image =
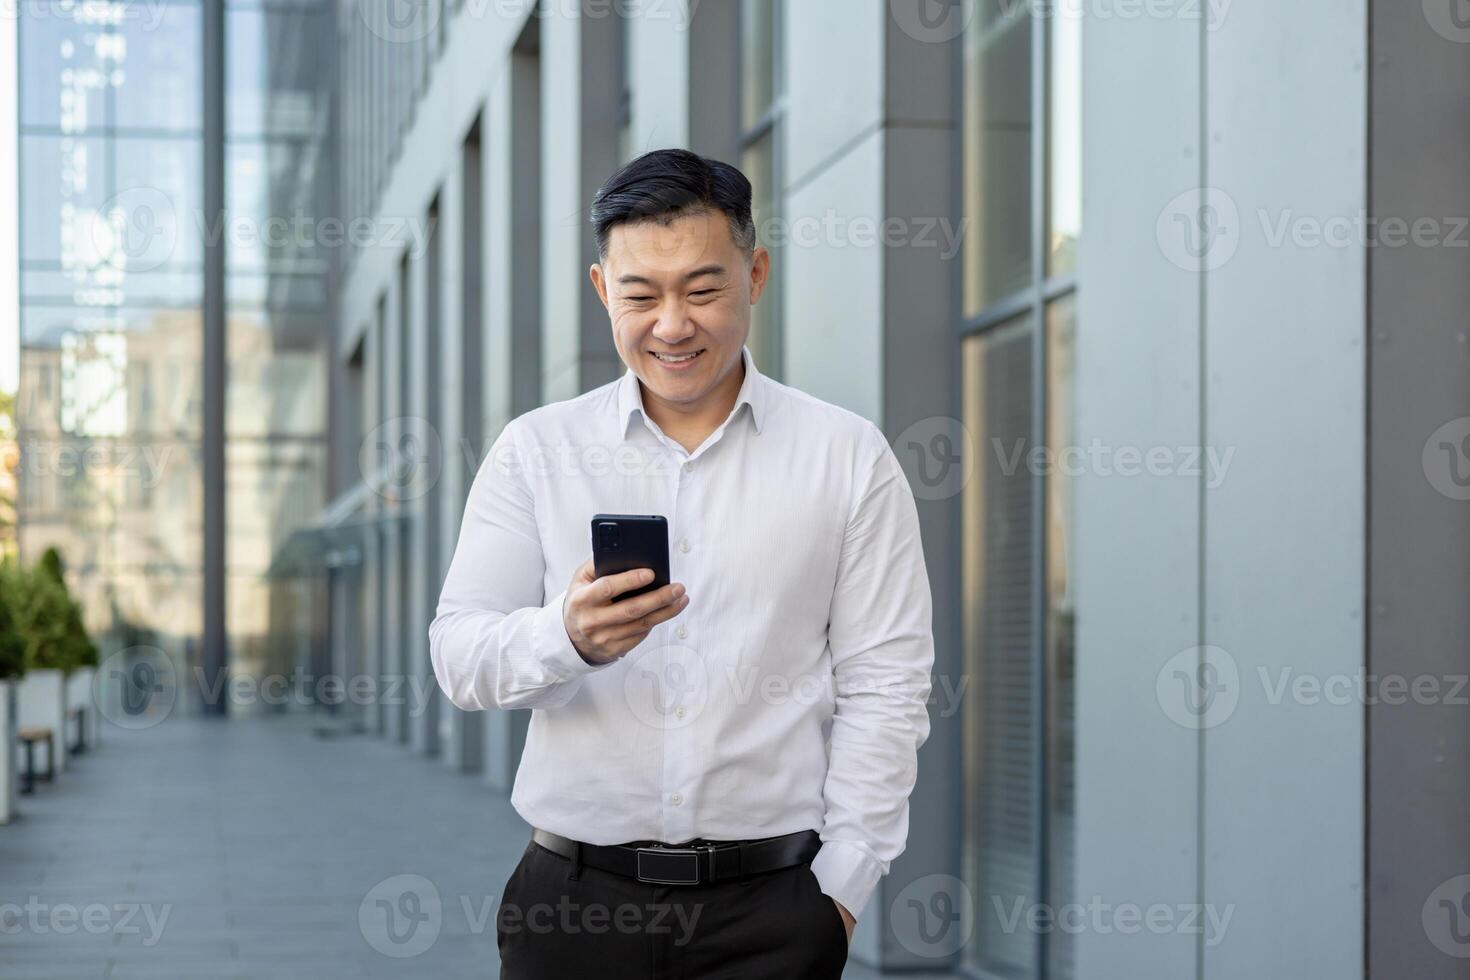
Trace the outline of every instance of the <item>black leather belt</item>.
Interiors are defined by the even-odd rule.
[[[677,845],[649,842],[608,845],[585,844],[541,829],[533,829],[534,842],[562,856],[590,867],[653,884],[692,885],[731,880],[811,862],[821,846],[820,835],[812,829],[777,837],[743,841],[692,841]]]

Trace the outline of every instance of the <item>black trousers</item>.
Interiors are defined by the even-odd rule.
[[[496,919],[502,980],[577,980],[593,977],[621,980],[821,980],[840,977],[847,958],[847,937],[841,914],[806,864],[717,884],[672,886],[650,884],[584,866],[574,869],[572,861],[531,841],[507,882]]]

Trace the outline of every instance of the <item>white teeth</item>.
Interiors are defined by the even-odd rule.
[[[667,362],[676,363],[690,360],[699,355],[703,351],[698,351],[693,353],[684,355],[672,355],[655,352],[651,352],[656,359]]]

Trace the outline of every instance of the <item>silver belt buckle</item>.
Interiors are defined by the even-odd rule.
[[[699,860],[702,852],[708,850],[712,852],[713,848],[684,848],[640,847],[636,853],[636,877],[639,882],[674,885],[692,885],[701,883]]]

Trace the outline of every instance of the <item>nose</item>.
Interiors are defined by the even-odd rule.
[[[653,336],[662,343],[673,346],[688,340],[695,336],[696,332],[695,324],[687,317],[684,306],[676,301],[667,305],[660,313],[658,321],[652,332]]]

